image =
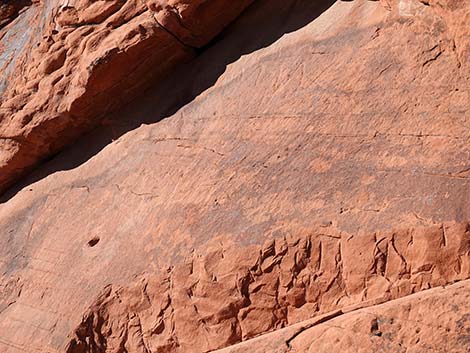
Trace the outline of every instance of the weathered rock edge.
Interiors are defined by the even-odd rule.
[[[225,0],[113,0],[103,1],[77,0],[73,2],[58,0],[39,1],[35,0],[6,5],[0,8],[0,24],[3,18],[10,23],[0,29],[0,91],[0,137],[0,193],[46,158],[58,152],[98,124],[106,114],[117,109],[141,94],[144,89],[160,80],[182,63],[192,60],[196,55],[195,49],[204,46],[247,8],[254,0],[229,1]],[[448,33],[448,38],[432,48],[425,64],[436,60],[444,50],[455,54],[459,69],[465,73],[470,48],[468,44],[468,1],[424,0],[405,2],[394,0],[381,0],[382,4],[401,22],[418,15]]]
[[[213,353],[270,353],[307,352],[327,350],[346,352],[416,352],[440,351],[467,352],[470,345],[467,329],[470,318],[468,313],[470,281],[465,280],[448,286],[434,288],[386,302],[378,301],[365,302],[333,311],[274,332],[269,333],[238,344],[215,351]],[[429,308],[433,308],[431,314]]]
[[[168,269],[159,274],[146,274],[127,287],[108,286],[84,315],[81,323],[74,332],[66,349],[66,353],[105,352],[117,352],[121,348],[128,352],[205,352],[229,346],[244,340],[342,308],[367,302],[384,302],[434,287],[470,278],[470,223],[446,223],[439,225],[358,235],[348,234],[329,227],[320,227],[310,233],[270,241],[261,247],[255,245],[242,249],[234,246],[211,249],[205,256],[195,255],[185,263]]]
[[[0,193],[40,162],[70,144],[81,135],[99,124],[104,116],[122,106],[141,94],[149,86],[156,83],[179,65],[196,57],[196,50],[209,42],[242,12],[253,0],[232,1],[222,0],[201,1],[169,0],[120,0],[100,1],[82,0],[73,2],[52,0],[32,5],[15,20],[0,30],[0,45],[1,63],[7,62],[6,66],[0,66],[0,87],[5,86],[4,91],[0,98]],[[18,11],[12,5],[7,7],[1,16],[11,22]],[[26,27],[37,28],[32,32]]]
[[[12,21],[18,16],[20,11],[25,7],[31,5],[32,0],[16,0],[14,1],[3,1],[0,4],[0,29],[5,26]]]

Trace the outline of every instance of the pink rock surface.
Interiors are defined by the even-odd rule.
[[[68,145],[85,132],[99,124],[104,115],[118,108],[140,95],[150,85],[161,79],[180,64],[189,60],[195,56],[195,49],[206,44],[249,5],[252,0],[234,1],[174,1],[168,2],[133,0],[49,0],[41,2],[24,2],[23,6],[30,4],[20,17],[0,31],[0,46],[3,50],[0,71],[3,76],[0,89],[3,93],[0,99],[0,192],[39,163]],[[9,20],[17,13],[20,3],[4,4],[0,9],[0,22],[4,16]]]
[[[156,274],[150,273],[137,280],[134,285],[123,287],[107,287],[84,316],[82,322],[76,329],[67,349],[67,353],[97,352],[115,352],[121,348],[129,352],[208,352],[335,310],[354,305],[364,305],[369,302],[384,302],[430,288],[470,278],[470,224],[453,224],[433,227],[378,233],[361,236],[343,233],[324,227],[314,230],[310,234],[271,240],[261,247],[217,246],[204,256],[195,254],[186,262]]]
[[[436,288],[383,304],[368,303],[363,306],[345,308],[273,333],[230,347],[213,352],[216,353],[237,353],[248,352],[252,353],[323,352],[355,352],[362,353],[379,351],[384,352],[412,352],[416,353],[433,352],[468,352],[470,346],[468,330],[470,324],[469,309],[470,284],[468,280],[448,287]]]
[[[174,352],[201,352],[226,346],[349,306],[396,298],[415,292],[468,279],[468,222],[470,218],[469,114],[470,86],[468,27],[468,1],[426,4],[410,0],[386,3],[361,1],[326,3],[268,0],[255,2],[212,45],[199,51],[197,56],[133,102],[105,117],[104,125],[41,168],[29,184],[8,195],[0,207],[0,351],[7,353],[30,352]],[[158,4],[187,43],[195,39],[183,30],[203,31],[185,9],[164,2]],[[39,135],[53,145],[68,135],[61,130],[49,136],[52,115],[34,114],[25,136]],[[8,29],[23,25],[48,7],[30,7],[2,29],[6,36],[21,37]],[[101,93],[110,82],[99,78],[100,70],[113,70],[105,59],[90,79]],[[80,82],[80,65],[92,56],[78,56],[77,69],[70,72],[70,80]],[[2,139],[16,157],[16,145],[36,139]],[[1,135],[16,129],[12,119],[2,119]],[[69,98],[54,94],[49,108],[61,107]],[[63,59],[59,54],[53,61],[41,60],[43,68],[52,68]],[[62,20],[83,22],[86,11],[77,18],[71,12]],[[100,151],[101,134],[115,139]],[[3,96],[22,97],[6,86]],[[128,37],[116,27],[108,35]],[[103,104],[83,105],[84,109],[103,109]],[[106,36],[96,49],[108,48]],[[7,44],[1,58],[14,52]],[[29,145],[26,156],[34,156],[36,149]],[[449,333],[456,341],[460,334],[453,328]],[[439,319],[427,306],[431,321]],[[33,122],[42,116],[46,125]],[[136,16],[150,16],[150,9]],[[437,338],[429,346],[440,347]],[[173,313],[168,299],[175,300]],[[187,48],[177,40],[176,48]],[[86,24],[74,30],[86,31]]]

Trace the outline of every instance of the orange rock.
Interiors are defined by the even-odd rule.
[[[278,239],[268,242],[264,247],[252,246],[244,249],[239,246],[221,247],[203,256],[195,255],[185,263],[172,268],[167,272],[146,275],[129,287],[107,287],[83,317],[83,322],[76,328],[66,353],[95,352],[113,352],[119,346],[133,352],[159,352],[167,350],[174,352],[205,352],[217,349],[339,309],[388,301],[431,288],[470,278],[470,269],[460,264],[470,262],[470,224],[451,224],[439,226],[405,230],[406,234],[399,232],[382,233],[380,238],[345,234],[332,229],[319,228],[307,236]],[[396,246],[398,235],[405,245],[398,250]],[[358,265],[357,256],[360,252],[364,266]],[[401,259],[397,263],[394,255]],[[138,330],[129,334],[137,326]]]
[[[21,120],[2,120],[1,133],[20,131],[24,120],[26,132],[1,141],[8,155],[33,164],[44,143],[52,151],[59,151],[61,141],[71,142],[84,120],[62,120],[59,113],[71,105],[75,112],[101,110],[106,105],[86,103],[94,93],[111,90],[113,98],[124,99],[133,91],[140,97],[103,118],[103,124],[45,165],[37,168],[29,180],[4,195],[0,209],[0,353],[37,352],[202,352],[250,341],[267,332],[278,334],[289,325],[330,320],[348,310],[399,298],[469,278],[469,128],[468,106],[470,99],[466,28],[462,25],[468,6],[389,1],[389,11],[378,2],[361,1],[321,3],[310,1],[268,0],[255,2],[209,46],[195,52],[175,39],[173,48],[161,48],[157,38],[175,38],[158,27],[146,6],[131,2],[112,15],[112,0],[85,14],[88,3],[76,1],[62,8],[58,33],[38,41],[36,66],[10,82],[22,82],[17,91],[6,87],[1,112],[7,114],[21,106]],[[114,92],[114,78],[136,67],[148,54],[162,50],[191,60],[144,92],[131,75]],[[321,348],[339,338],[338,349],[359,346],[369,351],[387,331],[380,317],[360,312],[358,337],[326,333]],[[15,57],[13,44],[32,35],[25,24],[49,13],[35,4],[4,28],[2,58]],[[411,351],[425,348],[412,342],[420,337],[387,323],[397,340]],[[428,315],[424,322],[438,322],[442,312],[429,305],[447,305],[441,299],[415,308]],[[426,345],[442,351],[437,327],[421,338]],[[300,351],[311,349],[313,334],[292,341]],[[464,335],[452,324],[444,339],[454,342]],[[64,35],[65,61],[59,69],[63,55],[49,55],[61,51],[58,35]],[[467,297],[458,290],[454,303],[459,306]],[[39,105],[58,114],[35,113]],[[95,15],[107,24],[90,24]],[[21,67],[22,55],[10,67]],[[406,307],[395,312],[406,319]],[[69,53],[69,48],[79,48],[83,54]],[[170,12],[172,3],[159,3]],[[128,56],[122,56],[119,48],[126,48]],[[454,323],[463,317],[448,316]],[[43,92],[30,98],[29,91]],[[341,327],[356,323],[345,320]],[[66,81],[61,70],[69,70]]]
[[[0,46],[14,49],[5,51],[1,60],[8,63],[0,68],[3,77],[0,91],[4,93],[0,101],[0,192],[39,163],[69,144],[78,137],[100,123],[103,116],[129,102],[156,81],[160,80],[180,64],[189,60],[195,56],[195,49],[206,44],[245,9],[253,0],[235,1],[174,1],[163,6],[149,6],[142,0],[79,1],[55,0],[47,3],[32,4],[21,17],[2,30]],[[0,24],[3,18],[10,20],[18,12],[19,3],[14,5],[3,5],[0,9]],[[172,31],[176,23],[183,29]],[[32,28],[25,32],[25,26]]]
[[[436,288],[383,304],[377,305],[370,303],[360,307],[334,311],[317,318],[303,322],[281,330],[224,349],[213,351],[215,353],[240,353],[249,352],[253,353],[322,352],[355,352],[366,353],[375,351],[390,352],[422,352],[437,351],[468,352],[470,345],[467,331],[470,319],[468,314],[469,306],[468,302],[470,286],[469,280],[443,288]]]

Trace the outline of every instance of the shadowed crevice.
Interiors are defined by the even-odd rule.
[[[119,111],[107,115],[102,125],[80,138],[75,143],[58,154],[50,158],[0,196],[0,203],[4,203],[25,187],[55,172],[73,169],[86,162],[114,140],[143,124],[153,124],[171,116],[214,84],[225,71],[228,65],[236,61],[242,56],[264,48],[272,44],[284,35],[302,28],[314,20],[334,4],[334,0],[311,1],[307,0],[257,0],[233,23],[206,46],[198,50],[198,58],[182,66],[175,72],[162,81],[157,83],[138,98]]]
[[[22,9],[32,4],[31,0],[0,0],[0,29],[2,28],[14,20],[18,16]]]

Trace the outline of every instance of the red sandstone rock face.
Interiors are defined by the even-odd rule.
[[[0,108],[0,192],[37,163],[64,147],[91,127],[96,126],[104,115],[136,97],[148,86],[160,79],[178,65],[194,57],[194,48],[205,45],[253,1],[172,1],[168,2],[135,0],[119,0],[97,1],[48,0],[30,6],[21,17],[2,30],[0,45],[3,49],[3,60]],[[26,2],[1,5],[0,21],[11,19]]]
[[[305,236],[272,240],[262,247],[254,246],[243,248],[236,246],[214,249],[204,256],[193,255],[191,260],[159,274],[148,274],[131,286],[122,288],[107,287],[84,317],[67,349],[67,353],[98,352],[115,352],[121,348],[129,352],[205,352],[220,348],[341,308],[359,304],[384,302],[437,286],[444,285],[470,277],[470,224],[455,224],[358,236],[339,232],[327,227],[321,228]]]
[[[323,3],[269,0],[256,2],[212,46],[129,107],[106,117],[107,124],[38,171],[49,175],[27,186],[0,205],[0,351],[5,352],[173,352],[218,349],[311,318],[322,321],[323,312],[343,313],[350,304],[365,306],[468,278],[469,164],[469,45],[467,33],[468,2],[422,4],[412,0],[380,4],[376,2],[349,2]],[[386,325],[395,335],[389,349],[405,344],[404,350],[443,349],[438,337],[426,333],[425,346],[413,346],[416,335],[387,321],[370,324],[375,318],[358,311],[354,319],[343,317],[337,326],[359,325],[353,332],[368,332],[372,342],[328,331],[320,348],[339,339],[338,350],[351,343],[370,351],[377,342],[374,335]],[[169,2],[150,5],[168,15],[169,26],[188,43],[195,40],[183,30],[203,31],[184,10]],[[301,352],[308,352],[316,333],[291,342],[278,330],[278,339],[259,346],[260,351],[275,352],[289,344]],[[445,335],[451,349],[465,347],[463,315],[458,311],[445,316],[456,323]],[[424,306],[414,304],[412,297],[402,299],[430,316],[413,315],[430,328],[441,312],[430,312],[429,305],[447,305],[435,289]],[[132,130],[97,153],[94,145],[101,134]],[[406,318],[407,309],[393,304],[373,314]],[[447,303],[464,306],[466,289],[459,289]],[[7,27],[26,20],[21,15]],[[135,121],[148,123],[134,130]],[[95,80],[93,85],[107,84],[107,80]],[[46,134],[45,125],[34,131]],[[186,18],[183,26],[173,18]],[[104,59],[102,70],[111,68]]]
[[[390,353],[401,352],[468,352],[470,345],[468,331],[470,317],[468,313],[469,308],[470,282],[466,281],[444,288],[436,288],[381,305],[370,303],[355,307],[343,308],[279,331],[249,341],[235,346],[215,351],[217,353],[263,353],[274,352],[278,353],[297,352],[355,352],[364,353],[380,351]]]
[[[12,21],[18,16],[20,11],[25,7],[31,5],[31,3],[37,2],[37,0],[13,0],[15,1],[9,0],[2,0],[0,3],[0,28],[4,27],[4,26]]]

